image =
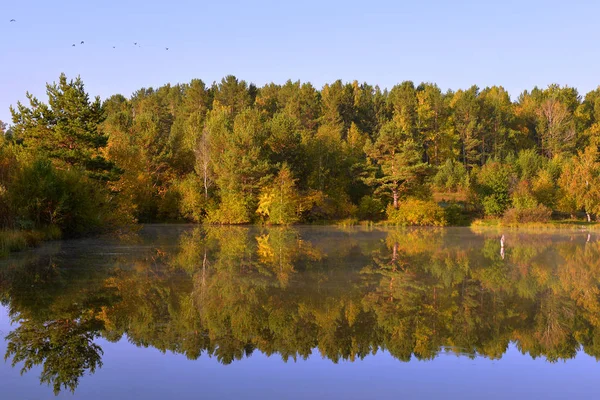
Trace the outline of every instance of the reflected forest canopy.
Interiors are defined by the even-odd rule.
[[[553,361],[573,358],[579,350],[600,358],[600,245],[595,234],[531,235],[507,234],[502,247],[499,235],[475,234],[465,229],[388,229],[300,227],[147,227],[130,243],[108,239],[100,246],[99,239],[60,243],[9,258],[0,269],[0,298],[17,327],[5,337],[8,343],[5,358],[25,372],[38,365],[42,368],[40,380],[52,386],[56,394],[63,389],[75,390],[82,376],[102,366],[102,348],[95,340],[101,338],[115,343],[125,337],[132,344],[185,355],[189,359],[212,356],[225,365],[249,356],[256,350],[286,361],[304,359],[315,353],[334,362],[360,359],[384,350],[399,360],[432,359],[443,351],[471,357],[501,358],[511,342],[524,354]]]

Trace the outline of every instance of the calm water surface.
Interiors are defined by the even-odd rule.
[[[246,227],[146,226],[139,234],[123,239],[90,239],[55,243],[0,261],[0,351],[7,361],[0,363],[0,391],[2,399],[80,398],[84,399],[311,398],[546,398],[600,397],[600,353],[600,236],[594,233],[529,234],[509,232],[473,232],[466,228],[402,230],[323,227],[268,228]]]

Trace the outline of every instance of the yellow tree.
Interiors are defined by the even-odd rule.
[[[565,166],[559,181],[559,185],[564,191],[567,196],[571,197],[576,206],[584,210],[586,214],[588,222],[591,222],[591,214],[597,214],[600,210],[600,166],[598,150],[597,146],[591,146],[586,148],[584,152],[578,152],[578,156]]]
[[[295,184],[295,180],[287,164],[283,164],[278,174],[274,179],[271,185],[264,187],[259,197],[259,205],[257,210],[257,214],[267,217],[270,224],[282,225],[290,224],[298,221],[299,207]]]

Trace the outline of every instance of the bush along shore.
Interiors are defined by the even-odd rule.
[[[377,224],[423,226],[475,225],[561,227],[557,217],[593,222],[600,211],[600,88],[581,96],[574,87],[553,85],[522,92],[514,102],[501,86],[442,91],[434,84],[405,81],[387,90],[365,83],[336,81],[317,89],[309,83],[289,82],[258,87],[230,75],[209,86],[199,79],[183,84],[140,89],[128,98],[116,94],[102,101],[87,94],[82,79],[63,76],[47,86],[45,100],[28,95],[26,104],[18,103],[11,109],[12,124],[0,123],[0,223],[3,253],[27,247],[47,238],[69,238],[118,230],[138,223],[177,221],[216,224],[264,224],[281,225],[301,223]]]
[[[61,231],[56,227],[51,226],[42,230],[0,230],[0,258],[8,256],[12,252],[20,251],[37,246],[44,241],[55,240],[61,239]]]

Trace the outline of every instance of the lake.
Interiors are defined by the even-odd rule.
[[[3,399],[129,399],[266,398],[270,399],[459,398],[551,398],[600,397],[600,365],[600,235],[593,232],[529,233],[490,231],[474,232],[468,228],[420,229],[315,227],[210,227],[183,225],[150,225],[124,238],[94,238],[53,243],[0,260],[0,351],[7,361],[0,363],[0,386]]]

